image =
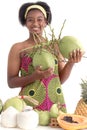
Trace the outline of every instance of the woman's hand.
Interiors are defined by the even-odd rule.
[[[73,51],[72,51],[69,56],[69,62],[76,63],[80,62],[83,56],[84,52],[82,50],[78,49],[77,49]]]
[[[36,75],[36,79],[40,80],[39,79],[47,78],[51,75],[52,75],[54,70],[52,69],[54,68],[49,68],[45,70],[44,69],[43,71],[41,66],[39,66],[35,68],[35,70],[34,74]]]

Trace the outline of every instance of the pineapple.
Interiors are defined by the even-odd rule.
[[[80,84],[82,89],[81,96],[82,97],[77,104],[76,108],[75,113],[76,114],[80,115],[85,116],[87,117],[87,81],[86,80],[82,80],[82,83]]]

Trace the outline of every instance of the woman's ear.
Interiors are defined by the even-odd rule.
[[[48,23],[47,20],[45,20],[44,28],[45,27],[49,24]]]

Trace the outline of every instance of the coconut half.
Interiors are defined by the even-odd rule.
[[[16,127],[17,123],[16,122],[16,117],[19,112],[20,111],[16,111],[18,110],[11,106],[9,107],[4,111],[1,113],[1,125],[5,127],[10,127],[8,128],[12,127]]]
[[[29,130],[33,129],[37,127],[39,123],[39,117],[38,113],[33,110],[29,110],[29,112],[27,108],[27,112],[25,108],[25,111],[21,112],[17,114],[17,126],[22,129]]]

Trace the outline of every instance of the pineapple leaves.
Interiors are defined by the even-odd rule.
[[[87,104],[87,80],[80,79],[82,80],[81,84],[80,84],[82,89],[81,96],[82,97],[84,102]]]

